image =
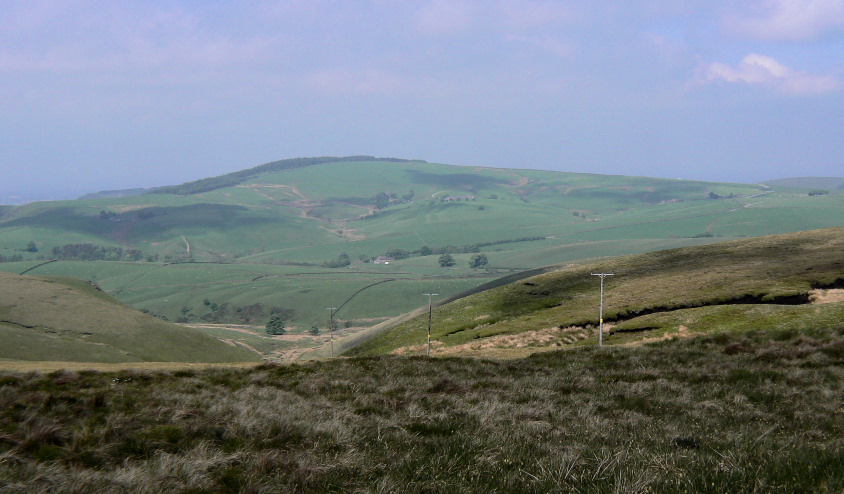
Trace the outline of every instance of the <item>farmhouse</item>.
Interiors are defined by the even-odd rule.
[[[378,256],[373,262],[376,264],[389,264],[390,261],[394,261],[396,259],[392,257],[380,256]]]
[[[476,196],[469,195],[466,195],[462,196],[449,196],[444,199],[444,202],[464,201],[474,200]]]

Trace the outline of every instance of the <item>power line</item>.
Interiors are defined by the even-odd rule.
[[[330,311],[329,325],[329,329],[331,349],[331,357],[334,358],[334,347],[333,343],[334,337],[334,329],[333,318],[334,312],[338,309],[334,307],[330,307],[325,309]]]
[[[428,325],[427,342],[427,346],[426,355],[430,355],[431,333],[432,308],[432,297],[438,295],[438,293],[425,293],[425,295],[429,296],[429,312]]]
[[[604,278],[607,276],[613,276],[613,273],[591,273],[592,276],[599,276],[601,279],[601,296],[600,301],[599,334],[599,346],[602,346],[603,324],[603,298],[604,288],[603,290],[604,282]]]

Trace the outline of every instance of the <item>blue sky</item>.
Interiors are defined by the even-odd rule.
[[[447,1],[380,0],[364,1],[143,1],[0,1],[0,197],[71,197],[90,191],[171,184],[234,171],[278,159],[305,156],[369,154],[457,164],[745,182],[792,176],[844,176],[844,0],[576,1],[487,0]]]

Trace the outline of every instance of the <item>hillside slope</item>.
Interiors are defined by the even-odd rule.
[[[623,336],[614,336],[609,342],[628,342],[632,333],[639,339],[701,331],[799,327],[804,330],[812,324],[844,326],[844,303],[838,291],[830,293],[823,290],[844,288],[844,228],[832,228],[614,258],[582,265],[576,265],[469,296],[437,308],[434,313],[433,346],[438,353],[491,354],[508,347],[518,355],[544,348],[572,344],[595,343],[599,312],[599,280],[591,273],[615,273],[606,279],[604,299],[604,321],[616,324],[615,330]],[[347,353],[354,355],[386,353],[397,350],[407,353],[423,352],[427,323],[427,315],[380,333]],[[812,299],[824,299],[833,303],[810,305]]]
[[[0,359],[100,362],[132,362],[155,361],[192,362],[234,362],[259,360],[253,352],[227,344],[198,332],[165,322],[127,307],[82,281],[66,279],[48,279],[4,273],[0,272],[0,335],[5,343],[0,346]]]
[[[833,190],[828,195],[810,196],[806,191],[765,186],[518,169],[484,168],[366,157],[287,159],[231,174],[133,196],[35,203],[0,212],[0,262],[0,270],[21,274],[46,259],[61,259],[32,270],[30,274],[76,277],[92,281],[125,303],[176,322],[264,325],[272,311],[283,314],[292,334],[327,326],[326,307],[343,307],[337,316],[343,326],[368,327],[414,309],[426,302],[419,294],[433,292],[449,298],[511,273],[592,257],[622,255],[764,235],[844,225],[844,191]],[[469,267],[475,254],[488,260],[484,267]],[[444,268],[438,261],[447,252],[456,264]],[[387,265],[369,261],[388,254],[396,259]]]

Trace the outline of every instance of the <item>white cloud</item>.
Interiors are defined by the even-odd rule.
[[[779,92],[789,95],[797,96],[823,94],[833,92],[841,87],[841,81],[835,77],[826,75],[817,75],[794,70],[781,64],[772,57],[755,54],[746,55],[736,68],[723,63],[712,63],[704,68],[704,77],[707,82],[724,81],[731,83],[743,83],[753,85],[761,85],[775,88]]]
[[[751,37],[766,40],[791,40],[796,41],[813,39],[830,31],[844,29],[844,0],[768,0],[754,4],[752,14],[747,13],[730,16],[724,21],[729,29]]]

